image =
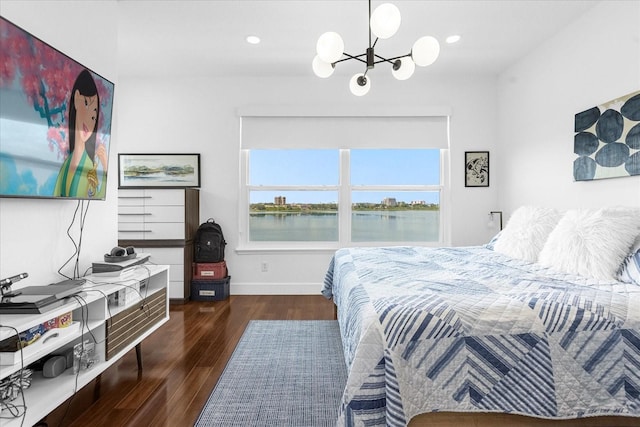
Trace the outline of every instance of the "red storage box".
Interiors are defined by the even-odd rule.
[[[217,263],[193,263],[193,279],[198,280],[218,280],[227,277],[228,273],[225,260]]]

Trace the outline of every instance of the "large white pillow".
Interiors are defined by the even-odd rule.
[[[494,245],[494,250],[511,257],[533,262],[537,261],[538,256],[551,232],[557,224],[560,218],[560,213],[554,209],[550,208],[530,206],[523,206],[515,210],[507,224]]]
[[[539,263],[546,266],[569,273],[604,280],[615,280],[616,274],[640,231],[640,210],[631,208],[605,208],[596,210],[569,210],[562,218],[547,240],[539,256]]]

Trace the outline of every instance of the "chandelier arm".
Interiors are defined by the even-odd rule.
[[[384,62],[388,62],[392,64],[393,64],[395,60],[411,56],[411,53],[408,54],[391,58],[387,59],[376,54],[375,56],[381,60],[375,62],[374,64],[376,64]]]
[[[361,57],[366,56],[366,53],[361,55],[353,56],[345,52],[343,52],[343,55],[347,56],[347,58],[344,58],[334,62],[333,65],[338,64],[336,63],[347,61],[353,59],[362,62],[366,64],[366,61],[362,60]]]

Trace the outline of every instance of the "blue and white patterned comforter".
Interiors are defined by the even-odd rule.
[[[446,248],[392,247],[386,248],[352,248],[338,250],[331,261],[322,293],[336,302],[349,377],[342,399],[338,426],[375,425],[405,426],[415,414],[438,411],[469,412],[503,412],[546,418],[575,418],[600,415],[620,415],[640,417],[640,287],[619,282],[601,282],[557,272],[538,265],[510,258],[482,247]]]

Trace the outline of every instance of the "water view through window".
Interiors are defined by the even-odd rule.
[[[440,237],[439,150],[350,150],[349,168],[340,168],[340,150],[252,150],[250,154],[249,183],[249,241],[298,242],[338,242],[342,239],[353,242],[436,242]],[[340,186],[346,179],[340,176],[340,170],[349,170],[350,186]],[[341,207],[337,200],[349,200],[349,206]],[[347,230],[340,230],[340,224],[350,224]],[[348,215],[349,221],[341,220],[341,215]]]
[[[252,241],[339,241],[338,214],[338,191],[251,191],[250,196],[251,203],[250,207],[249,236]]]

